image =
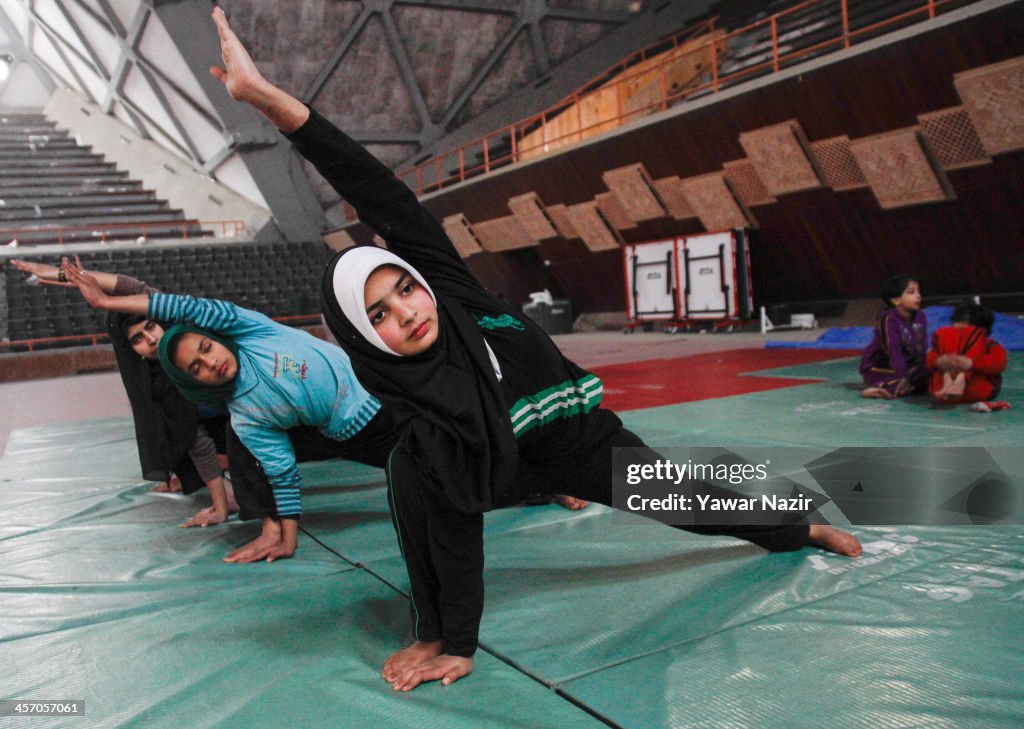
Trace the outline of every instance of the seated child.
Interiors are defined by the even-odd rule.
[[[951,325],[937,330],[932,337],[932,348],[928,355],[927,364],[933,371],[929,390],[937,399],[954,404],[986,402],[998,397],[1002,383],[1002,373],[1007,365],[1007,350],[989,337],[994,321],[994,315],[988,308],[974,303],[963,303],[954,308]],[[989,403],[989,409],[1002,409],[991,407],[994,403]]]
[[[889,278],[883,285],[882,298],[887,308],[883,311],[875,328],[873,340],[863,353],[859,371],[867,386],[862,392],[863,397],[888,399],[925,391],[930,372],[925,362],[927,347],[927,319],[921,308],[920,284],[916,276],[906,274]]]

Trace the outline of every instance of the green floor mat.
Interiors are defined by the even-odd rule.
[[[0,465],[0,669],[0,699],[85,699],[88,726],[189,727],[578,727],[608,724],[621,727],[1024,726],[1020,639],[1024,613],[1024,528],[992,527],[857,528],[866,555],[855,561],[813,550],[771,556],[738,540],[692,536],[595,506],[578,513],[551,506],[510,509],[486,515],[486,604],[474,674],[448,688],[435,683],[398,696],[378,677],[382,660],[409,635],[406,577],[387,510],[381,470],[338,462],[305,464],[303,532],[296,558],[271,564],[225,565],[220,559],[259,531],[256,522],[185,530],[176,525],[205,502],[200,498],[154,494],[140,480],[129,420],[17,431]],[[937,413],[903,400],[876,418],[828,405],[841,400],[853,408],[873,405],[829,382],[626,414],[627,423],[654,444],[745,446],[784,444],[830,450],[842,445],[1012,445],[1019,448],[1021,430],[999,414]],[[66,719],[1,718],[0,727],[77,726]]]
[[[262,570],[281,574],[298,572],[308,576],[347,569],[352,567],[323,549],[311,549],[302,561],[295,560],[279,565],[227,565],[221,560],[236,547],[247,542],[254,535],[224,526],[184,530],[171,523],[127,525],[97,523],[0,534],[4,558],[0,566],[0,587],[44,585],[77,585],[150,582],[203,582],[209,580],[235,580]]]
[[[965,408],[935,408],[924,396],[893,401],[866,400],[845,387],[827,383],[820,383],[718,399],[625,412],[620,415],[627,427],[641,435],[654,447],[707,446],[712,447],[760,446],[836,448],[842,446],[1017,446],[1024,441],[1024,397],[1019,408],[985,414],[972,412]]]
[[[865,556],[855,561],[813,549],[774,555],[739,540],[685,534],[659,524],[622,526],[622,516],[605,515],[493,537],[485,542],[487,606],[480,631],[483,645],[551,685],[682,642],[694,641],[724,628],[822,599],[954,555],[979,543],[1001,539],[1004,532],[997,528],[949,528],[857,529],[865,547]],[[369,562],[366,568],[403,589],[408,585],[403,561],[399,558]]]
[[[1012,352],[1000,398],[1017,405],[1006,412],[974,413],[965,406],[941,405],[925,394],[891,401],[862,399],[856,357],[747,373],[760,376],[815,378],[822,382],[743,395],[621,413],[624,423],[654,446],[806,446],[828,448],[844,446],[924,446],[945,445],[1018,447],[1024,440],[1024,353]]]
[[[1024,539],[1019,529],[1004,532],[1003,539],[990,546],[966,550],[833,596],[736,626],[572,681],[562,689],[622,727],[858,727],[975,727],[985,729],[1020,727],[1024,721],[1024,704],[1021,687],[1021,631],[1024,608]]]
[[[250,575],[244,591],[216,592],[197,603],[166,606],[156,611],[125,612],[114,618],[67,626],[43,634],[10,638],[0,644],[0,693],[4,697],[85,700],[87,727],[263,727],[395,727],[456,729],[460,727],[547,727],[554,729],[603,726],[590,715],[486,653],[478,656],[471,679],[446,687],[434,682],[408,694],[395,694],[379,676],[380,666],[405,633],[408,613],[405,599],[364,572],[354,570],[283,584],[266,584]],[[17,726],[78,726],[67,719],[19,719]],[[120,598],[128,605],[136,595],[123,591]]]

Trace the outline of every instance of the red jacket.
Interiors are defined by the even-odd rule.
[[[967,325],[954,325],[940,328],[934,332],[927,360],[928,365],[933,371],[930,390],[933,394],[943,386],[943,372],[934,367],[939,356],[947,354],[959,354],[970,358],[973,364],[966,376],[966,387],[963,396],[947,401],[954,403],[969,403],[992,399],[998,396],[1002,383],[1002,373],[1006,368],[1008,359],[1006,349],[989,337],[984,329]]]

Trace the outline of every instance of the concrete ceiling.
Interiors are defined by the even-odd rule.
[[[315,106],[392,166],[435,152],[461,135],[485,133],[544,109],[616,62],[619,58],[682,27],[711,4],[695,0],[397,0],[221,0],[234,27],[268,78]],[[280,158],[260,170],[253,160],[278,142],[253,116],[245,117],[208,76],[207,68],[219,58],[207,0],[0,0],[0,31],[13,38],[10,45],[36,72],[77,91],[129,126],[190,162],[194,167],[278,214],[267,175],[283,177]],[[320,201],[332,220],[337,219],[337,196],[314,175],[310,175]]]

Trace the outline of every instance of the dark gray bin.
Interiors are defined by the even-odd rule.
[[[571,303],[568,299],[554,299],[550,305],[542,302],[532,302],[524,304],[522,308],[523,313],[542,328],[547,334],[560,334],[571,333],[573,329],[573,317]]]

